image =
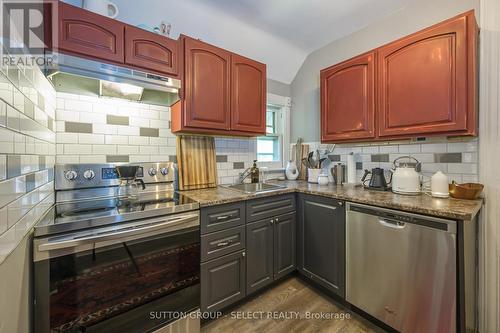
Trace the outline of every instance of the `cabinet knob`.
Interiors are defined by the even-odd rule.
[[[343,206],[343,202],[338,202],[339,207],[340,206]]]
[[[246,253],[244,252],[242,252],[242,257],[245,257],[246,255]]]
[[[274,220],[277,222],[279,222],[279,219],[277,218]]]
[[[270,221],[271,224],[274,224],[274,220],[272,218]]]

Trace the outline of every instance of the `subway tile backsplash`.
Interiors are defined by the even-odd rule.
[[[170,156],[175,155],[176,138],[170,131],[170,107],[152,105],[124,100],[86,96],[57,92],[57,163],[79,163],[158,162],[170,160]]]
[[[53,88],[38,68],[21,67],[8,69],[0,66],[0,264],[31,229],[33,225],[41,216],[54,200],[53,172],[56,150],[55,118],[56,114],[56,94]]]
[[[326,145],[316,142],[308,143],[310,147],[310,151],[314,149],[319,149],[325,153],[328,149],[327,156],[333,161],[339,160],[343,163],[346,163],[348,154],[352,152],[355,156],[358,182],[363,174],[365,169],[371,169],[377,167],[381,167],[387,170],[392,168],[394,160],[399,157],[409,155],[422,162],[422,173],[424,177],[424,181],[428,181],[433,174],[438,171],[442,171],[448,175],[450,182],[453,180],[457,182],[478,182],[478,138],[455,138],[451,139],[443,138],[433,138],[426,142],[419,141],[415,142],[409,141],[405,144],[388,142],[377,144],[354,144]],[[333,151],[330,150],[334,147]]]

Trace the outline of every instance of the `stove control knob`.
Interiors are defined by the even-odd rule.
[[[95,178],[95,172],[92,170],[89,169],[84,172],[83,177],[87,180],[91,180]]]
[[[64,173],[64,178],[65,176],[66,180],[71,181],[75,180],[78,176],[78,174],[77,172],[73,170],[69,170]]]
[[[148,171],[148,174],[152,177],[156,176],[157,172],[158,171],[154,168],[150,168]]]
[[[164,167],[160,169],[160,173],[164,176],[165,176],[169,173],[169,169],[165,167]]]

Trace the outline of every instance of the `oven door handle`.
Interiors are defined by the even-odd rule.
[[[104,233],[93,235],[87,237],[71,238],[55,241],[49,241],[38,246],[38,252],[47,251],[60,250],[95,243],[113,241],[117,244],[121,240],[125,241],[132,240],[136,236],[139,238],[147,233],[162,231],[174,231],[182,229],[178,227],[181,224],[186,224],[186,228],[190,226],[187,222],[196,222],[198,223],[191,225],[194,226],[199,224],[199,214],[191,214],[189,215],[185,215],[179,218],[161,219],[165,222],[157,223],[153,222],[144,226],[140,226],[128,228],[124,228],[123,230],[113,230]]]

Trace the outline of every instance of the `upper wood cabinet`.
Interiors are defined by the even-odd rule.
[[[99,58],[115,62],[124,63],[124,25],[118,21],[94,13],[86,10],[59,2],[58,7],[59,11],[58,16],[58,50],[85,56]]]
[[[367,139],[375,137],[375,53],[371,52],[325,69],[320,72],[321,92],[321,141],[336,141],[358,139]]]
[[[57,7],[59,11],[57,18],[58,22],[52,25],[58,26],[58,30],[54,30],[53,34],[57,32],[58,44],[53,46],[61,52],[98,60],[109,62],[160,74],[165,74],[172,77],[177,77],[179,73],[179,45],[178,41],[156,34],[74,6],[59,2]]]
[[[477,31],[473,13],[469,13],[382,47],[378,50],[379,90],[379,137],[416,135],[421,136],[438,133],[475,134],[475,75],[475,52]]]
[[[231,80],[231,129],[241,131],[265,134],[266,130],[266,65],[241,56],[234,54],[231,57],[232,82]]]
[[[321,71],[321,142],[335,142],[364,141],[368,139],[383,140],[430,136],[477,135],[477,41],[478,29],[473,11],[470,11],[367,53]]]
[[[178,74],[178,42],[160,35],[130,26],[125,26],[125,61],[127,64],[167,74],[171,74],[175,76]]]
[[[181,36],[181,42],[183,46],[184,60],[183,85],[181,100],[172,106],[172,133],[189,133],[252,136],[265,134],[266,92],[266,66],[260,63],[192,38],[185,36]]]
[[[183,111],[183,126],[196,128],[229,130],[230,126],[230,80],[231,58],[230,52],[224,50],[195,39],[187,38],[184,41],[185,69],[185,74],[183,78],[184,96],[185,103]]]

